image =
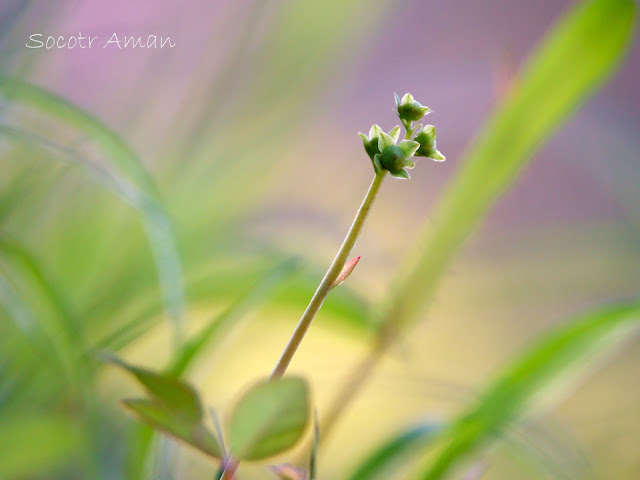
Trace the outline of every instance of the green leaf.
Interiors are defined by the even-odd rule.
[[[381,480],[395,477],[394,473],[403,466],[418,449],[429,443],[441,428],[441,424],[430,423],[414,426],[405,430],[384,443],[369,455],[348,478],[348,480]]]
[[[171,222],[155,185],[146,168],[126,142],[101,121],[64,99],[17,78],[0,76],[0,95],[11,105],[35,110],[43,119],[48,118],[79,133],[104,153],[109,161],[105,168],[98,167],[77,153],[75,149],[58,143],[58,138],[52,139],[41,137],[40,131],[29,131],[22,125],[16,128],[6,125],[0,125],[0,134],[8,135],[12,138],[21,138],[28,143],[41,143],[53,147],[84,167],[96,181],[111,190],[136,208],[140,213],[157,267],[165,308],[178,337],[184,308],[184,294],[182,284],[182,267],[175,243]]]
[[[309,391],[307,382],[299,377],[287,377],[271,381],[262,381],[256,384],[240,399],[233,412],[229,428],[231,453],[240,460],[260,460],[282,452],[294,446],[302,437],[310,420]]]
[[[519,416],[538,398],[561,382],[576,381],[577,373],[585,373],[586,367],[592,366],[594,358],[599,358],[605,353],[609,353],[624,340],[629,339],[630,330],[640,328],[640,305],[615,308],[583,317],[546,335],[515,361],[485,389],[478,399],[442,432],[442,447],[435,459],[417,478],[424,480],[441,480],[458,464],[483,447]]]
[[[495,112],[487,126],[477,137],[462,165],[461,170],[447,190],[420,238],[416,250],[407,256],[408,261],[401,281],[396,282],[394,293],[382,315],[385,335],[394,329],[401,329],[415,321],[425,305],[432,297],[440,279],[463,242],[479,223],[496,200],[513,182],[524,165],[576,108],[581,104],[612,74],[627,48],[631,37],[636,7],[632,0],[594,0],[579,4],[547,35],[524,69],[520,85]]]
[[[181,415],[177,415],[175,411],[170,409],[165,405],[156,400],[140,399],[125,399],[122,402],[125,407],[135,413],[141,421],[190,445],[195,447],[210,456],[220,459],[223,455],[222,450],[216,438],[199,420],[195,421]]]
[[[81,450],[82,440],[78,426],[60,416],[48,416],[31,415],[27,416],[4,416],[0,421],[0,478],[7,480],[18,478],[30,478],[42,473],[46,478],[51,469],[58,467],[67,461],[71,461],[71,456]]]
[[[100,355],[104,360],[119,366],[123,368],[135,376],[138,380],[148,391],[156,403],[163,405],[167,410],[176,414],[190,422],[200,422],[202,418],[203,414],[202,406],[197,392],[189,385],[170,375],[163,374],[128,364],[114,355],[105,353]]]

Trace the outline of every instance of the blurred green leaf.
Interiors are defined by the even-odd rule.
[[[80,133],[95,144],[106,156],[108,161],[106,165],[88,161],[73,148],[63,146],[36,133],[25,130],[25,126],[15,127],[4,124],[0,125],[0,132],[55,147],[70,157],[79,161],[95,180],[116,193],[141,212],[149,241],[156,263],[166,309],[178,335],[180,323],[184,308],[184,295],[182,285],[182,268],[175,244],[171,224],[158,192],[150,176],[136,155],[120,137],[99,120],[67,101],[17,78],[0,77],[0,96],[5,98],[11,106],[33,108],[42,118],[49,118]]]
[[[233,411],[229,428],[230,447],[232,455],[241,460],[259,460],[282,452],[294,446],[302,437],[310,420],[309,388],[307,383],[303,378],[291,376],[270,381],[262,381],[252,386],[239,401]]]
[[[53,416],[26,415],[24,416],[4,416],[0,421],[0,478],[7,480],[18,478],[22,479],[40,474],[46,475],[69,460],[71,455],[80,449],[82,445],[78,427],[69,420],[59,416]]]
[[[470,149],[457,176],[447,190],[422,235],[415,252],[407,257],[409,260],[383,315],[384,335],[412,323],[432,296],[440,278],[462,243],[478,224],[498,197],[514,180],[521,168],[578,106],[611,75],[629,44],[633,28],[636,7],[632,0],[594,0],[581,3],[569,12],[545,38],[524,68],[520,85],[498,109]]]
[[[172,376],[156,372],[128,364],[114,355],[103,352],[100,356],[104,360],[119,366],[123,368],[135,376],[148,391],[155,401],[165,407],[168,411],[173,412],[186,420],[190,422],[200,422],[203,415],[202,405],[199,397],[196,391],[189,385]]]
[[[628,339],[632,330],[640,328],[640,305],[605,310],[583,317],[546,335],[517,359],[485,389],[476,401],[441,433],[442,445],[438,455],[417,478],[424,480],[442,480],[454,467],[484,446],[508,425],[522,414],[531,403],[560,382],[575,381],[578,373],[584,373],[585,367],[591,366],[593,358],[610,352],[623,341]]]
[[[6,277],[6,283],[0,280],[0,305],[5,304],[8,312],[11,308],[6,304],[8,293],[1,290],[10,288],[10,284],[14,285],[13,309],[20,296],[24,305],[22,312],[15,312],[14,320],[17,324],[24,323],[24,314],[31,318],[26,325],[19,326],[34,347],[49,344],[51,348],[40,353],[50,358],[56,358],[66,370],[75,387],[82,381],[78,361],[83,352],[79,324],[66,296],[57,287],[52,279],[43,269],[40,261],[19,243],[0,237],[0,274]],[[8,273],[3,272],[5,265]]]
[[[197,419],[189,418],[170,408],[156,400],[140,399],[127,399],[122,401],[125,407],[133,412],[145,423],[176,438],[185,442],[190,445],[195,447],[208,455],[218,459],[222,458],[223,454],[222,450],[215,436]]]
[[[357,468],[348,478],[348,480],[375,480],[380,479],[395,478],[394,472],[398,469],[402,469],[403,465],[408,461],[415,452],[426,444],[430,444],[435,435],[443,427],[439,424],[432,423],[428,423],[410,427],[394,436],[372,452]]]

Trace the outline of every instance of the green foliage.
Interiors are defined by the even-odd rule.
[[[310,402],[307,381],[298,377],[286,377],[257,383],[238,401],[230,420],[229,429],[230,448],[233,455],[241,460],[260,460],[280,453],[294,446],[302,437],[310,421]]]
[[[141,421],[152,427],[183,441],[210,456],[219,459],[223,458],[223,452],[215,437],[201,422],[202,418],[194,419],[187,416],[189,412],[168,407],[162,401],[155,399],[151,400],[145,399],[126,399],[121,402],[125,407],[135,413]]]
[[[477,452],[514,420],[524,413],[534,400],[560,382],[575,381],[576,369],[582,374],[594,357],[607,353],[629,337],[630,331],[640,328],[640,306],[636,305],[598,312],[572,322],[545,336],[507,367],[505,371],[486,387],[477,400],[441,433],[443,444],[439,453],[424,471],[416,477],[423,480],[437,480],[445,478],[455,466]]]
[[[131,365],[113,355],[106,354],[101,355],[104,360],[112,363],[123,368],[135,376],[153,398],[164,405],[169,411],[174,411],[182,417],[190,421],[196,422],[201,420],[203,414],[201,402],[197,393],[192,387],[181,381],[171,376],[162,374],[143,368]]]
[[[61,98],[17,78],[0,77],[2,116],[0,134],[11,146],[7,186],[0,194],[0,306],[13,323],[0,324],[0,371],[18,364],[21,371],[0,387],[0,408],[8,391],[12,406],[37,399],[44,411],[66,411],[61,415],[0,417],[0,478],[33,477],[69,463],[71,453],[86,455],[78,475],[98,480],[117,477],[122,472],[99,472],[94,459],[114,453],[101,436],[110,421],[97,414],[96,367],[84,356],[96,346],[118,351],[142,336],[161,318],[162,305],[175,330],[175,352],[164,374],[141,368],[111,356],[108,360],[129,371],[146,389],[150,398],[123,400],[124,406],[145,423],[223,462],[218,477],[225,478],[226,451],[206,426],[199,394],[180,379],[207,349],[224,338],[244,314],[266,302],[297,270],[297,262],[285,260],[263,275],[262,266],[279,256],[268,253],[243,258],[227,270],[217,264],[237,254],[235,230],[225,241],[217,241],[250,202],[256,181],[275,160],[247,169],[248,157],[274,146],[275,133],[291,132],[290,120],[308,108],[307,98],[331,70],[327,65],[357,24],[364,29],[379,4],[331,2],[296,2],[282,6],[279,27],[264,38],[251,80],[255,87],[224,113],[220,108],[226,89],[202,101],[204,115],[226,116],[223,125],[197,121],[193,137],[177,138],[178,161],[164,171],[172,204],[168,208],[146,168],[123,139],[101,121]],[[512,184],[521,168],[571,113],[610,75],[629,42],[636,8],[632,0],[592,0],[579,5],[544,41],[523,71],[522,82],[489,120],[438,207],[382,315],[381,344],[386,345],[417,320],[463,240],[475,229],[498,196]],[[638,307],[596,313],[550,335],[512,365],[472,405],[440,434],[439,452],[418,478],[438,480],[479,451],[525,412],[534,399],[598,353],[637,322]],[[229,426],[231,454],[243,461],[261,460],[285,451],[301,440],[309,424],[310,403],[308,382],[295,376],[256,384],[238,401]],[[105,206],[93,191],[84,218],[74,200],[63,204],[52,235],[41,228],[43,251],[36,252],[4,232],[9,222],[44,224],[49,212],[34,220],[21,212],[28,192],[52,184],[38,162],[22,169],[22,163],[30,158],[63,160],[135,210],[148,240],[157,271],[138,272],[146,245],[136,237],[134,222],[122,222],[120,204]],[[395,102],[407,136],[399,142],[399,126],[386,134],[376,125],[362,138],[376,173],[387,171],[399,178],[408,178],[414,155],[445,160],[436,147],[434,126],[412,125],[431,111],[407,95]],[[434,438],[433,426],[418,424],[381,446],[350,476],[351,480],[387,478]],[[190,301],[225,304],[224,311],[186,342],[181,339],[180,331],[187,293]],[[342,292],[325,306],[343,321],[362,327],[369,325],[368,310],[358,295]],[[135,440],[122,445],[134,467],[130,480],[142,478],[152,434],[145,426]],[[301,307],[316,287],[302,278],[274,298],[279,306]],[[318,435],[316,425],[308,480],[316,478]],[[34,112],[37,121],[11,123],[13,113]],[[278,474],[301,479],[305,471],[287,465]],[[58,136],[38,127],[46,120],[65,133]],[[289,110],[277,94],[284,84],[289,85]],[[117,261],[103,254],[117,237]],[[72,420],[77,408],[88,420],[79,428]],[[52,372],[64,374],[64,382],[46,381]],[[246,45],[240,42],[230,63],[241,57]],[[182,222],[179,242],[174,234],[174,220]],[[232,73],[223,82],[228,88],[236,79]],[[330,290],[350,273],[344,269]],[[261,9],[254,9],[252,20],[261,18]],[[289,45],[297,45],[290,55],[284,55]],[[266,112],[258,118],[245,112]],[[29,199],[36,207],[43,198]],[[177,137],[183,125],[174,126]],[[75,148],[85,142],[90,148]]]
[[[633,0],[591,0],[578,5],[546,36],[523,70],[519,87],[511,94],[492,116],[471,147],[459,172],[443,195],[409,259],[382,316],[383,334],[390,334],[411,324],[418,318],[425,304],[431,299],[440,279],[464,240],[468,237],[500,195],[511,185],[522,168],[560,125],[599,86],[610,76],[628,48],[633,28],[636,8]]]
[[[308,383],[300,377],[288,377],[258,383],[251,387],[239,401],[232,414],[229,427],[231,453],[236,459],[246,461],[260,460],[277,454],[294,446],[302,437],[309,422],[310,401]],[[203,410],[199,396],[193,388],[169,374],[163,374],[129,364],[113,355],[102,354],[103,359],[121,367],[133,375],[147,390],[152,399],[123,399],[124,406],[136,414],[140,420],[152,427],[183,441],[217,459],[225,458],[223,450],[216,438],[203,424]]]
[[[431,442],[441,428],[441,424],[427,423],[410,427],[386,441],[372,452],[357,468],[352,474],[348,476],[348,480],[380,480],[390,478],[395,478],[395,472],[405,467],[417,452]]]
[[[40,473],[45,470],[53,471],[63,465],[70,457],[81,446],[83,438],[79,433],[76,425],[67,418],[60,415],[26,415],[10,416],[5,415],[0,418],[0,478],[7,480],[22,478]]]
[[[203,424],[203,411],[200,398],[195,390],[190,386],[172,376],[155,372],[131,365],[112,355],[102,354],[104,360],[119,366],[134,375],[141,384],[145,387],[152,398],[150,400],[144,399],[132,399],[124,400],[123,404],[132,411],[144,422],[151,426],[182,440],[207,454],[216,458],[223,458],[222,449],[215,437]]]
[[[44,118],[49,118],[89,138],[104,154],[111,164],[106,168],[97,166],[71,149],[45,138],[41,138],[39,134],[27,130],[0,125],[0,132],[11,136],[52,145],[80,164],[96,182],[118,195],[136,208],[140,212],[156,262],[166,310],[178,337],[184,306],[184,294],[182,284],[182,267],[176,248],[171,224],[156,187],[147,171],[136,155],[122,139],[102,122],[71,103],[51,93],[38,88],[20,79],[0,76],[0,97],[4,97],[12,106],[33,109]]]

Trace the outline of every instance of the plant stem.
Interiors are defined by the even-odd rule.
[[[399,329],[389,320],[394,318],[396,312],[392,312],[384,318],[386,319],[381,326],[376,336],[375,342],[367,354],[355,367],[334,398],[329,408],[321,427],[324,439],[328,436],[339,418],[376,368],[378,364],[385,354],[394,343],[399,333]],[[402,122],[405,129],[405,139],[410,139],[415,129],[412,121],[407,121],[403,120]]]
[[[235,480],[235,475],[239,465],[234,459],[230,458],[223,462],[223,471],[221,477],[220,475],[220,480]]]
[[[302,316],[271,375],[271,379],[279,378],[283,376],[314,318],[328,295],[346,262],[351,251],[355,244],[387,172],[383,170],[376,174],[350,228],[340,248]]]

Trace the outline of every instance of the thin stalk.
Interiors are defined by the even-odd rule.
[[[297,325],[271,375],[271,379],[279,378],[283,376],[302,341],[308,329],[327,296],[333,287],[336,280],[343,268],[355,244],[387,172],[383,170],[376,174],[350,228],[340,248]]]
[[[341,387],[330,406],[321,427],[325,439],[333,429],[334,425],[342,414],[373,372],[384,355],[394,343],[398,333],[397,329],[390,323],[389,318],[393,318],[393,315],[383,317],[388,320],[381,327],[376,336],[375,342],[365,357],[357,364]],[[415,129],[412,121],[407,121],[403,120],[402,122],[405,129],[405,139],[410,139]]]
[[[220,480],[234,480],[236,477],[236,473],[238,469],[239,463],[233,459],[229,458],[223,462],[222,466],[223,470],[221,477],[220,475]]]

